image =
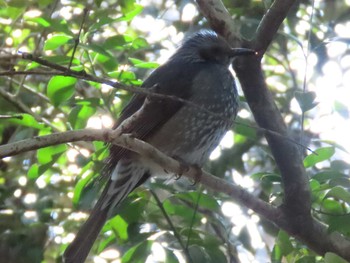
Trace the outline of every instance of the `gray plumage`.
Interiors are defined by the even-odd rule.
[[[156,87],[156,93],[176,96],[191,103],[184,103],[179,101],[150,96],[145,104],[146,95],[136,94],[122,112],[115,126],[116,127],[142,107],[141,111],[136,120],[125,132],[149,143],[168,155],[177,158],[185,163],[202,167],[212,151],[218,144],[225,133],[232,125],[237,112],[237,93],[234,80],[228,68],[234,56],[250,54],[255,53],[251,50],[243,49],[232,49],[223,38],[211,31],[201,31],[186,40],[176,52],[168,61],[153,72],[144,82],[142,87],[147,88]],[[78,233],[75,239],[65,252],[64,257],[66,263],[79,263],[84,262],[103,225],[110,215],[110,211],[117,206],[128,194],[154,174],[161,173],[163,169],[151,161],[135,153],[117,146],[113,145],[103,173],[109,178],[104,190],[87,220]],[[195,104],[214,113],[210,114],[190,104]]]

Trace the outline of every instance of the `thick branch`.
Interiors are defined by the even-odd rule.
[[[295,229],[290,223],[290,218],[281,210],[272,206],[257,198],[242,188],[227,182],[202,170],[199,182],[217,192],[225,193],[239,203],[251,209],[260,215],[273,222],[289,233],[293,234],[308,245],[318,253],[323,254],[328,251],[332,251],[347,259],[350,259],[350,243],[337,233],[329,234],[326,227],[310,217],[305,218],[303,224],[299,225],[301,232],[294,233]],[[150,159],[168,171],[177,174],[181,174],[193,180],[198,180],[198,170],[192,167],[184,173],[181,163],[165,155],[154,147],[127,134],[120,134],[120,130],[111,130],[107,129],[101,130],[87,129],[85,130],[70,131],[32,138],[9,144],[0,146],[0,158],[15,155],[26,151],[35,150],[40,148],[64,143],[80,141],[91,141],[98,140],[110,143],[114,143],[118,145],[138,153]]]
[[[310,214],[311,202],[309,186],[308,180],[303,166],[302,157],[296,144],[282,138],[288,135],[287,128],[270,92],[267,88],[261,66],[260,57],[246,57],[242,58],[233,65],[239,79],[247,101],[250,107],[256,121],[261,128],[271,131],[274,131],[283,136],[277,136],[271,133],[264,133],[267,139],[273,155],[281,174],[284,190],[284,203],[281,208],[281,218],[272,221],[291,235],[296,237],[318,253],[323,254],[330,251],[350,260],[350,242],[338,233],[329,234],[326,227],[314,219]],[[279,27],[283,21],[290,8],[295,1],[287,0],[275,0],[268,13],[266,13],[257,30],[256,36],[254,41],[246,44],[251,48],[257,50],[261,56],[262,56],[270,44]],[[220,0],[211,0],[205,6],[204,1],[197,1],[203,13],[209,21],[211,25],[216,24],[218,20],[229,25],[221,25],[221,29],[228,30],[233,23],[233,20],[220,20],[220,16],[214,17],[216,14],[215,10],[206,10],[212,6],[217,6]],[[231,32],[219,32],[224,36],[229,36],[235,33],[235,29]],[[230,39],[226,39],[232,44]]]
[[[275,0],[271,6],[265,14],[260,23],[257,29],[255,37],[252,46],[262,55],[264,54],[271,43],[277,32],[284,19],[286,18],[287,14],[291,7],[295,4],[296,0]]]
[[[226,8],[221,1],[213,0],[207,1],[209,0],[195,0],[200,8],[202,13],[207,19],[212,29],[219,34],[226,38],[233,47],[240,46],[241,44],[240,36],[239,32],[239,28],[232,23],[232,17],[229,13]]]
[[[45,147],[64,143],[80,141],[93,141],[97,140],[115,144],[123,147],[138,153],[145,157],[150,159],[168,171],[177,174],[181,174],[193,180],[198,180],[198,168],[190,167],[188,171],[183,172],[183,165],[174,159],[167,156],[152,146],[127,134],[121,134],[119,130],[112,130],[106,129],[100,130],[86,129],[82,130],[70,131],[43,136],[36,137],[5,145],[0,146],[0,158],[15,155],[27,151],[34,150]],[[202,170],[199,182],[217,192],[224,193],[261,215],[272,221],[278,221],[281,216],[279,210],[259,199],[240,187],[229,183]]]

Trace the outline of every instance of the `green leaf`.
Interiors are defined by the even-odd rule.
[[[52,161],[57,159],[57,156],[61,155],[63,153],[67,150],[67,146],[63,144],[59,144],[61,145],[51,146],[39,149],[37,152],[37,155],[38,161],[40,164],[44,164],[52,162]]]
[[[122,48],[127,44],[131,42],[132,42],[132,38],[130,36],[124,35],[115,35],[117,36],[110,37],[108,38],[104,41],[103,46],[105,49],[113,49]]]
[[[33,164],[28,171],[27,175],[29,179],[35,179],[37,178],[49,169],[50,169],[55,162],[59,159],[62,154],[66,152],[67,148],[67,146],[62,144],[60,145],[52,146],[39,149],[37,152],[37,156],[38,162],[40,164]]]
[[[145,258],[149,255],[151,251],[151,247],[153,243],[153,241],[145,241],[135,246],[130,249],[123,255],[121,263],[143,263],[145,262]]]
[[[271,255],[270,259],[271,257],[271,262],[273,263],[277,263],[281,262],[283,256],[282,254],[281,247],[277,244],[275,244],[272,251]]]
[[[316,263],[316,261],[315,256],[314,256],[306,255],[308,256],[303,256],[294,263]]]
[[[127,240],[129,236],[128,233],[128,226],[129,224],[120,216],[118,215],[108,221],[108,223],[113,230],[113,231],[119,239],[123,240]]]
[[[49,21],[42,17],[36,17],[32,18],[28,18],[25,20],[37,23],[38,25],[42,25],[41,26],[46,28],[50,26],[51,25],[50,21]]]
[[[327,252],[324,257],[325,263],[346,263],[349,262],[339,256],[331,252]]]
[[[75,206],[79,206],[83,208],[91,208],[91,203],[95,198],[100,188],[98,184],[92,183],[94,178],[99,175],[95,173],[93,167],[98,162],[94,161],[90,161],[84,165],[78,177],[79,179],[74,187],[74,191],[72,201]],[[103,155],[104,150],[100,149],[98,153],[94,152],[94,156],[99,155]],[[91,159],[95,160],[94,158]]]
[[[316,93],[314,92],[295,92],[295,97],[298,102],[300,107],[303,112],[305,112],[315,107],[318,103],[314,102],[316,97]]]
[[[136,80],[136,76],[134,72],[128,71],[112,71],[114,72],[109,72],[107,73],[109,77],[117,79],[122,82],[125,83],[130,83],[132,81]]]
[[[23,117],[21,119],[17,118],[9,119],[7,119],[7,122],[20,125],[37,129],[41,130],[48,129],[45,125],[38,122],[36,120],[32,115],[26,114],[22,114],[19,116]]]
[[[72,97],[75,92],[75,88],[74,88],[77,81],[75,78],[69,77],[59,76],[55,76],[50,79],[50,80],[48,84],[47,91],[47,95],[52,102],[55,107],[56,105],[56,107],[65,102],[70,98]]]
[[[111,24],[116,20],[114,19],[109,17],[102,13],[101,15],[96,17],[98,20],[98,22],[93,24],[92,25],[89,29],[89,31],[93,32],[100,29],[103,26],[107,24]]]
[[[285,232],[281,230],[280,230],[278,234],[276,243],[279,245],[282,255],[286,256],[291,253],[294,249],[294,248],[290,240],[290,239],[289,235]]]
[[[334,110],[338,112],[343,118],[348,119],[350,114],[349,115],[349,111],[348,106],[338,101],[335,101],[334,104]]]
[[[178,193],[174,195],[174,197],[193,203],[193,205],[197,204],[201,207],[208,209],[212,211],[219,211],[220,207],[218,203],[215,198],[214,198],[210,195],[204,193],[193,191],[192,192],[182,193]]]
[[[165,262],[168,263],[179,263],[179,261],[175,254],[174,255],[174,251],[171,249],[169,249],[165,247],[164,250],[165,248],[166,257]]]
[[[347,178],[347,175],[344,174],[337,171],[331,170],[327,170],[318,173],[313,176],[312,175],[312,179],[316,180],[320,182],[326,182],[330,180],[332,180],[338,178]]]
[[[114,58],[114,56],[103,48],[102,46],[94,44],[91,44],[91,43],[88,45],[80,43],[79,46],[85,50],[89,51],[93,51],[100,54],[110,58]]]
[[[3,17],[9,18],[13,21],[17,20],[23,13],[25,11],[26,5],[24,2],[25,1],[20,1],[19,5],[18,6],[7,3],[9,6],[6,8],[0,9],[0,16]],[[20,8],[17,8],[18,7]]]
[[[79,105],[75,107],[74,107],[70,113],[68,117],[68,120],[71,124],[74,130],[75,129],[80,129],[85,128],[88,120],[96,111],[96,108],[83,105]]]
[[[251,122],[245,119],[237,117],[236,120],[234,128],[234,132],[250,139],[255,140],[257,139],[257,130],[254,128],[249,126],[253,125],[251,123]]]
[[[338,186],[336,186],[334,187],[328,191],[324,198],[329,198],[331,197],[336,199],[341,200],[349,204],[350,204],[350,193],[342,187]]]
[[[178,204],[178,202],[173,202],[173,200],[168,199],[163,202],[163,206],[166,212],[169,216],[174,216],[178,217],[178,222],[185,225],[190,224],[196,224],[200,221],[201,217],[197,212],[194,216],[194,212],[193,208],[188,206],[189,205],[182,204]],[[194,218],[194,223],[193,221]]]
[[[252,179],[270,182],[272,183],[279,182],[280,184],[281,180],[281,176],[277,174],[273,173],[265,172],[258,172],[260,173],[256,173],[252,175],[251,174]]]
[[[29,169],[27,175],[29,179],[34,179],[39,177],[41,173],[39,171],[39,165],[37,164],[33,164]]]
[[[115,239],[115,234],[114,236],[113,234],[105,238],[99,242],[97,252],[100,253],[105,249],[111,244],[115,243],[116,237]]]
[[[332,211],[328,212],[336,215],[334,216],[330,216],[327,223],[328,223],[329,226],[328,231],[330,232],[339,231],[339,232],[348,236],[350,233],[350,226],[349,222],[350,220],[350,216],[344,211],[339,211],[339,210],[334,212]]]
[[[141,48],[145,48],[149,46],[148,41],[147,43],[146,39],[138,37],[138,38],[135,39],[132,43],[132,47],[136,50]]]
[[[306,168],[314,166],[315,164],[329,159],[333,156],[335,152],[335,148],[333,147],[323,147],[315,150],[316,154],[313,153],[307,156],[306,157],[304,160],[304,167]]]
[[[131,8],[127,10],[125,9],[123,10],[124,14],[124,15],[114,20],[116,21],[113,22],[119,22],[123,21],[128,22],[132,20],[132,19],[143,11],[143,6],[137,4],[133,4],[132,8]]]
[[[52,37],[45,41],[44,48],[44,50],[52,50],[56,49],[61,46],[64,45],[69,42],[72,38],[71,36],[65,35],[53,35]]]
[[[134,66],[138,68],[153,69],[159,67],[159,64],[154,62],[147,62],[134,58],[130,58],[128,59],[132,62]]]
[[[71,58],[70,56],[58,55],[53,55],[51,56],[45,57],[43,58],[51,62],[61,65],[68,65],[69,62],[70,64]],[[72,65],[80,65],[80,61],[78,59],[74,58],[72,61]]]
[[[343,206],[339,201],[331,199],[324,199],[322,202],[322,210],[330,214],[338,215],[342,215],[344,213]],[[338,227],[339,225],[335,226]]]

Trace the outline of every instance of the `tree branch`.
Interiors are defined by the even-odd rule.
[[[114,88],[125,90],[133,93],[146,95],[147,96],[181,102],[202,111],[207,114],[231,123],[231,120],[211,111],[206,108],[196,104],[190,101],[180,98],[176,96],[163,94],[156,92],[157,86],[147,88],[147,89],[139,87],[125,85],[119,82],[112,81],[112,80],[95,76],[89,74],[84,71],[77,71],[69,69],[65,67],[33,55],[33,54],[26,53],[22,53],[22,58],[28,60],[36,62],[42,65],[51,68],[57,71],[48,73],[41,71],[17,71],[9,70],[11,71],[0,72],[0,76],[10,75],[26,75],[30,74],[49,75],[58,75],[74,77],[81,80],[90,81],[103,84],[108,85]]]
[[[198,180],[198,169],[195,167],[190,167],[187,171],[183,171],[183,165],[176,160],[167,156],[152,146],[142,141],[135,138],[129,134],[122,134],[120,129],[113,130],[107,129],[98,130],[90,129],[81,130],[71,131],[36,137],[5,145],[0,146],[0,158],[19,154],[28,151],[59,144],[80,141],[93,141],[97,140],[115,144],[140,154],[145,157],[150,159],[168,171],[175,174],[180,174],[193,180],[197,180],[205,186],[216,192],[224,193],[239,203],[245,206],[279,226],[290,234],[295,236],[301,240],[316,252],[323,254],[329,250],[347,259],[350,259],[350,242],[337,233],[329,234],[325,226],[309,217],[303,219],[305,224],[299,225],[301,231],[295,232],[294,226],[290,224],[290,219],[283,209],[276,208],[261,200],[251,194],[239,186],[229,183],[202,170]]]
[[[183,172],[183,164],[174,159],[167,156],[149,144],[135,138],[129,134],[121,134],[122,129],[115,130],[107,129],[98,130],[94,129],[89,129],[70,131],[41,136],[23,140],[9,144],[0,146],[0,158],[16,155],[20,153],[45,147],[55,145],[71,142],[84,141],[102,141],[108,143],[116,144],[122,147],[138,153],[143,156],[150,159],[168,171],[175,174],[181,174],[193,180],[198,180],[198,169],[195,167],[190,167],[187,171]],[[277,221],[281,216],[278,209],[259,199],[240,187],[229,183],[202,170],[199,182],[215,191],[224,193],[261,215],[272,221]]]
[[[262,55],[264,54],[271,43],[277,32],[280,26],[286,17],[290,9],[296,2],[296,0],[275,0],[264,16],[260,22],[256,32],[255,38],[252,42],[252,46]]]
[[[311,207],[311,197],[308,179],[305,172],[300,151],[297,145],[281,137],[288,137],[287,128],[269,90],[266,85],[263,72],[261,68],[261,58],[270,44],[279,27],[283,21],[289,10],[295,1],[289,0],[275,0],[273,4],[262,20],[257,30],[256,35],[253,41],[245,43],[248,47],[258,51],[260,56],[243,57],[235,61],[234,68],[243,90],[247,101],[257,123],[260,127],[269,131],[273,131],[282,136],[277,136],[271,133],[264,133],[281,174],[284,191],[284,202],[280,209],[280,218],[273,220],[269,219],[291,235],[296,237],[318,253],[322,255],[329,251],[333,252],[350,261],[350,242],[338,233],[328,234],[326,226],[312,218],[310,211]],[[229,25],[221,25],[221,30],[225,31],[230,29],[234,22],[226,19],[220,20],[219,13],[209,8],[222,5],[221,0],[213,0],[209,1],[197,1],[200,7],[202,12],[206,17],[211,25],[218,25],[218,20]],[[231,36],[237,31],[233,30],[230,32],[220,32],[223,36]],[[233,42],[227,37],[227,40],[231,43]]]
[[[207,0],[195,0],[200,8],[202,13],[207,19],[209,23],[211,28],[220,35],[221,35],[228,40],[230,44],[234,47],[241,45],[241,41],[239,32],[239,28],[232,23],[232,17],[229,13],[224,5],[221,1],[213,0],[209,1]]]

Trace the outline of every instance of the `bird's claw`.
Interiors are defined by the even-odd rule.
[[[192,187],[193,186],[200,182],[201,180],[202,170],[198,165],[194,165],[192,166],[195,171],[194,176],[194,182],[192,183]]]
[[[194,177],[194,181],[192,185],[196,185],[201,179],[202,170],[201,169],[198,165],[194,164],[192,164],[192,165],[185,162],[178,157],[176,156],[172,157],[180,163],[179,173],[175,175],[175,180],[177,180],[181,178],[183,174],[187,172],[192,168],[195,170]]]
[[[177,180],[181,178],[183,174],[187,172],[188,170],[189,172],[190,166],[190,165],[185,162],[180,158],[176,156],[175,156],[172,158],[178,161],[180,165],[179,169],[179,173],[175,175],[175,180]]]

